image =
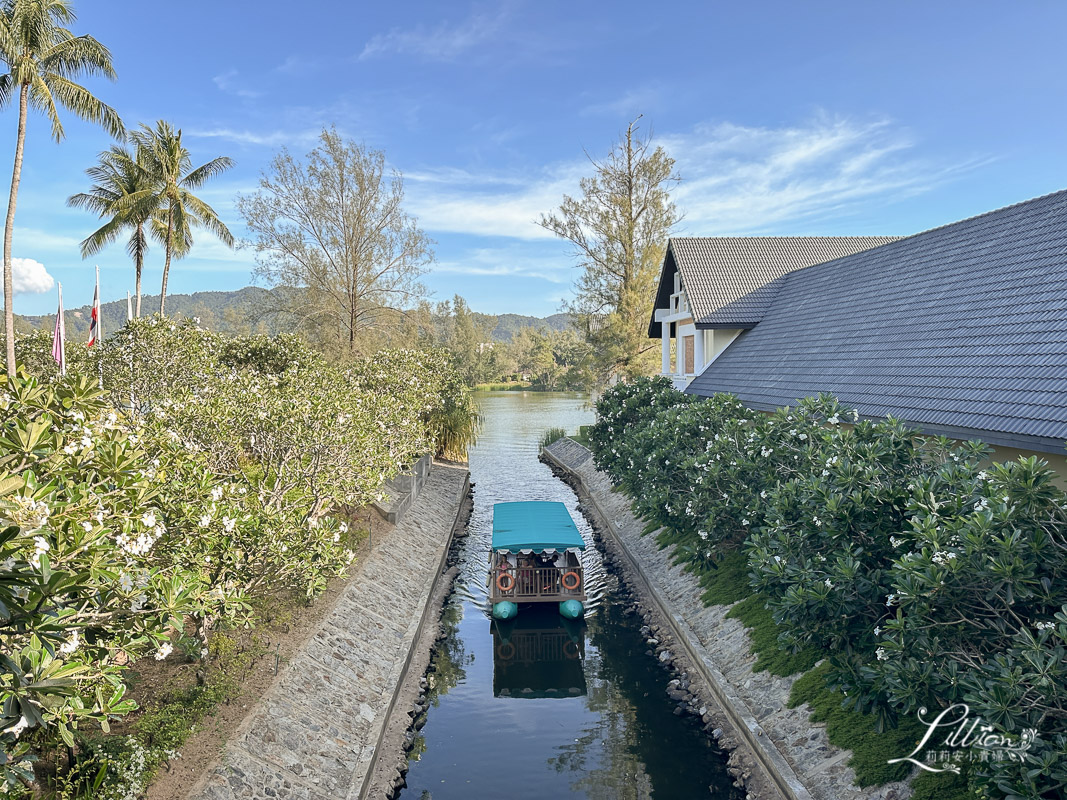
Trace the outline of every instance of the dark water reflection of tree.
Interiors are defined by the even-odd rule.
[[[439,705],[441,697],[466,679],[465,665],[469,665],[473,660],[473,654],[468,654],[464,648],[462,638],[458,632],[463,615],[463,602],[454,596],[443,608],[440,623],[441,631],[446,635],[437,641],[437,650],[432,659],[434,670],[428,674],[429,687],[426,692],[428,703],[435,707]],[[417,761],[426,750],[426,741],[420,731],[416,737],[408,757],[409,761]]]

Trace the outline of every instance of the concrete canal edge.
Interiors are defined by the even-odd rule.
[[[808,707],[788,708],[786,704],[793,680],[751,671],[756,658],[750,652],[748,635],[739,621],[726,618],[727,606],[705,607],[701,600],[702,591],[696,578],[672,563],[669,550],[661,550],[652,536],[642,536],[644,523],[633,515],[629,499],[613,490],[607,477],[596,470],[589,450],[570,439],[562,439],[542,450],[542,458],[573,485],[585,507],[595,515],[598,529],[609,536],[641,593],[659,610],[681,648],[721,708],[737,740],[752,754],[765,776],[781,796],[790,800],[902,800],[911,794],[905,782],[861,789],[853,783],[854,773],[846,764],[850,754],[829,744],[824,727],[810,722]]]
[[[362,563],[358,577],[350,583],[318,627],[257,704],[227,744],[218,763],[210,767],[188,794],[190,800],[241,800],[343,798],[387,797],[391,790],[396,766],[384,755],[394,742],[398,748],[410,719],[405,713],[402,725],[395,720],[428,657],[443,597],[455,571],[445,569],[451,539],[469,511],[470,475],[465,467],[435,463],[419,495],[384,540],[376,542]]]

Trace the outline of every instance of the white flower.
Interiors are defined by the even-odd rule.
[[[876,651],[876,655],[879,660],[884,661],[889,660],[889,655],[885,648],[879,647]]]
[[[199,522],[199,527],[206,528],[210,526],[212,519],[211,514],[205,514],[200,517]]]
[[[886,602],[886,606],[889,607],[895,604],[898,599],[898,595],[894,593],[890,593],[892,594],[887,595]]]
[[[339,529],[342,534],[344,534],[348,532],[348,526],[345,522],[341,522],[339,525]]]
[[[134,584],[132,577],[125,572],[120,572],[119,581],[119,588],[124,592],[129,592],[133,590]]]
[[[68,455],[74,455],[77,451],[77,445],[72,442],[68,442],[63,448],[63,452]]]
[[[89,521],[84,521],[80,523],[80,525],[86,533],[93,531],[93,526]]]
[[[8,572],[13,571],[16,563],[15,559],[13,557],[9,557],[0,565],[0,569]]]
[[[808,435],[805,433],[801,433],[798,438],[803,441],[808,439]]]
[[[136,613],[142,610],[147,600],[147,596],[143,593],[135,597],[131,602],[131,611]]]
[[[60,653],[67,654],[71,654],[79,647],[79,632],[75,630],[62,646],[58,648]]]
[[[1034,626],[1039,630],[1052,630],[1056,625],[1052,622],[1039,622]]]
[[[35,551],[31,556],[30,561],[31,565],[36,569],[40,569],[40,559],[42,555],[50,550],[50,544],[41,536],[34,537]]]
[[[148,511],[142,515],[141,520],[142,525],[147,528],[155,528],[157,520],[154,511]]]
[[[340,532],[335,532],[333,536],[333,540],[335,543],[339,542],[341,537]]]
[[[212,499],[217,502],[222,498],[224,492],[221,486],[217,486],[212,490],[211,495]]]
[[[882,631],[882,630],[879,625],[874,628],[874,633],[876,636],[880,636]]]
[[[827,422],[832,425],[836,425],[840,423],[840,419],[837,413],[828,418]]]
[[[17,739],[22,731],[29,727],[29,720],[23,715],[18,722],[1,732],[6,733],[12,733]]]
[[[821,526],[822,522],[820,518],[816,516],[813,516],[813,523],[817,526]]]
[[[236,523],[236,518],[226,517],[228,516],[223,516],[222,521],[225,533],[231,533],[234,531]]]
[[[830,578],[826,578],[824,581],[825,586],[829,588],[833,588],[833,584]]]
[[[890,536],[889,539],[891,544],[894,548],[898,548],[904,544],[905,544],[905,540],[894,536]]]
[[[750,520],[746,518],[747,519],[742,519],[741,524],[745,526],[747,526],[750,524]]]
[[[168,642],[163,644],[155,654],[155,660],[161,661],[167,658],[173,650],[173,645]]]

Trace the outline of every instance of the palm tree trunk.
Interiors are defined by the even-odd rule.
[[[166,248],[165,263],[163,273],[159,313],[161,318],[164,316],[164,311],[169,269],[171,260],[172,246],[173,213],[171,208],[168,208],[168,220],[166,242]]]
[[[19,112],[15,157],[5,227],[3,255],[3,281],[5,316],[6,368],[9,381],[15,378],[15,363],[13,299],[12,247],[14,218],[22,165],[28,107],[28,84],[20,87]]]
[[[143,253],[138,250],[135,261],[135,269],[136,273],[135,284],[136,299],[135,318],[140,318],[141,314],[141,282],[143,263]],[[138,240],[143,240],[143,225],[137,225],[137,232]]]

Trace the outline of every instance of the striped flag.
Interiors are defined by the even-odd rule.
[[[97,265],[96,272],[96,284],[91,314],[89,336],[87,347],[93,347],[101,337],[99,289],[99,268]]]
[[[59,366],[60,374],[65,374],[66,369],[65,350],[65,325],[61,282],[58,286],[59,300],[56,321],[53,338],[53,345],[52,354],[54,359]]]

